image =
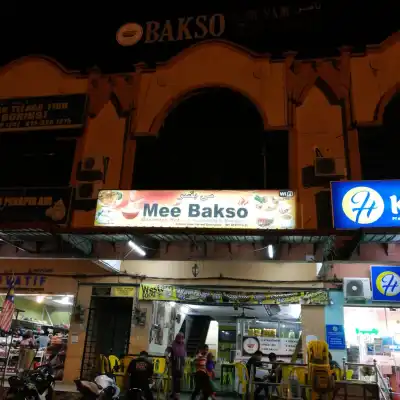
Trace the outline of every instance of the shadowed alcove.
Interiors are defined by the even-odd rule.
[[[254,189],[266,187],[271,188],[288,187],[288,140],[286,131],[264,131],[264,122],[256,106],[242,94],[226,88],[207,88],[190,93],[169,112],[160,130],[157,138],[138,138],[132,186],[137,189]]]

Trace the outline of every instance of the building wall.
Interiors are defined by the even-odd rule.
[[[282,61],[272,60],[268,57],[255,57],[242,48],[219,41],[201,43],[183,51],[168,62],[151,70],[137,64],[135,73],[106,76],[95,70],[84,76],[67,71],[51,60],[43,58],[23,58],[4,67],[0,72],[0,98],[39,96],[60,94],[87,93],[89,98],[88,117],[84,135],[79,141],[75,157],[74,170],[79,162],[86,157],[110,157],[110,163],[104,182],[99,183],[98,188],[130,188],[135,156],[135,136],[156,135],[169,111],[196,89],[215,86],[227,87],[246,96],[256,105],[264,122],[265,130],[288,129],[290,133],[290,186],[299,192],[299,227],[313,228],[317,225],[315,195],[323,187],[305,188],[302,182],[302,171],[304,167],[313,166],[316,146],[326,156],[343,159],[347,154],[351,157],[344,173],[351,179],[361,178],[360,159],[358,149],[357,126],[381,123],[384,107],[399,88],[400,76],[400,45],[399,34],[395,34],[379,46],[369,47],[365,54],[352,54],[349,49],[344,48],[336,59],[325,59],[306,61],[296,59],[295,54],[288,53]],[[84,211],[74,211],[72,222],[74,226],[92,227],[94,210]],[[76,185],[75,173],[71,170],[71,184]]]

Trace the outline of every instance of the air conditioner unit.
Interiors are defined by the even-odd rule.
[[[345,160],[346,159],[342,158],[317,157],[316,157],[314,161],[314,168],[315,176],[329,177],[334,176],[346,176],[346,167]]]
[[[370,282],[370,278],[343,278],[343,288],[345,300],[347,302],[351,302],[352,300],[357,301],[368,300],[372,298],[372,294]]]
[[[103,187],[104,178],[108,169],[109,157],[103,157],[88,157],[79,163],[77,168],[76,177],[77,182],[75,200],[92,200],[97,199],[98,193]]]

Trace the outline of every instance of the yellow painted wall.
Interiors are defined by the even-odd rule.
[[[318,146],[324,155],[340,158],[344,158],[343,129],[348,129],[350,146],[352,179],[361,177],[358,151],[357,124],[379,123],[383,108],[400,86],[400,45],[399,34],[395,34],[380,45],[368,48],[365,54],[352,54],[346,49],[335,59],[326,59],[307,61],[297,60],[293,54],[287,54],[282,61],[273,61],[266,57],[255,57],[243,49],[220,41],[205,42],[185,50],[166,63],[150,70],[138,65],[135,73],[106,76],[95,70],[86,77],[69,72],[50,60],[41,58],[23,58],[4,67],[0,72],[0,98],[39,96],[78,93],[87,93],[89,98],[88,117],[85,132],[77,146],[74,169],[78,162],[86,157],[110,157],[110,163],[105,182],[97,184],[97,188],[129,188],[134,166],[135,142],[129,134],[145,134],[156,135],[170,109],[178,104],[195,89],[213,86],[227,87],[248,97],[256,106],[263,118],[265,129],[290,129],[290,186],[299,192],[299,207],[302,213],[297,225],[307,228],[316,228],[315,195],[321,188],[303,189],[301,182],[301,169],[314,163],[314,146]],[[93,225],[94,215],[93,211],[74,211],[73,226],[89,227]],[[334,96],[343,107],[329,102],[327,92]],[[320,91],[320,81],[325,85],[326,92]],[[76,184],[73,172],[70,184]]]

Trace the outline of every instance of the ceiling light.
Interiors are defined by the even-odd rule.
[[[267,248],[268,252],[268,256],[271,260],[274,256],[274,250],[273,245],[270,244],[270,246],[269,244]]]
[[[146,256],[146,252],[144,250],[131,240],[128,243],[128,244],[132,250],[136,252],[138,254],[143,257]]]
[[[64,305],[74,305],[72,304],[74,303],[70,302],[70,298],[68,296],[64,296],[61,300],[53,300],[54,302]]]
[[[46,296],[37,296],[36,298],[36,302],[38,303],[42,303],[44,301],[45,297]]]

